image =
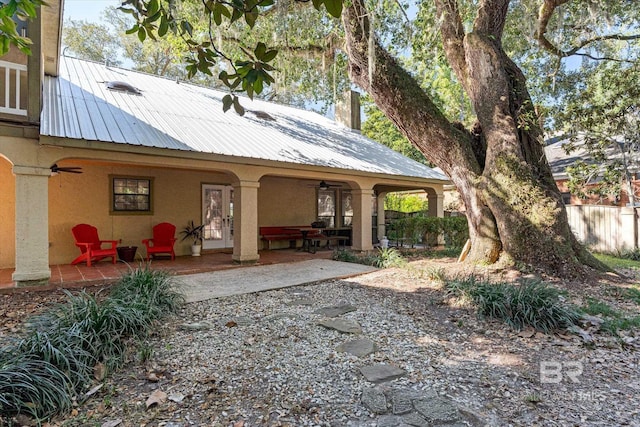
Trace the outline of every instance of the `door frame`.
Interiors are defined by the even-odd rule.
[[[218,190],[222,191],[222,211],[220,220],[221,232],[221,238],[217,239],[207,239],[203,238],[203,249],[218,249],[233,248],[233,186],[225,184],[219,184],[201,183],[201,213],[202,223],[205,224],[206,218],[206,190]]]

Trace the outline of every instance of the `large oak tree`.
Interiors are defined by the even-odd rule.
[[[615,34],[589,33],[591,27],[574,20],[572,27],[556,16],[558,9],[579,16],[579,11],[595,7],[595,3],[576,0],[436,0],[430,2],[431,24],[416,29],[427,34],[437,28],[444,57],[467,96],[475,114],[473,124],[464,126],[447,118],[418,80],[403,67],[377,32],[385,18],[379,14],[387,3],[362,0],[312,0],[312,5],[342,19],[349,75],[353,81],[370,95],[380,109],[423,154],[449,176],[459,191],[466,206],[472,245],[468,261],[494,263],[501,257],[518,263],[535,266],[555,275],[573,275],[581,271],[583,265],[602,267],[576,240],[569,227],[565,210],[544,153],[541,120],[531,99],[524,74],[504,50],[503,39],[508,16],[534,10],[529,37],[524,33],[522,39],[534,40],[541,49],[560,59],[573,55],[595,58],[594,51],[607,42],[623,42],[638,39],[629,29],[638,29],[637,15],[628,12],[635,7],[632,1],[601,0],[602,6],[612,4],[624,19],[611,26]],[[224,101],[224,108],[244,111],[236,94],[243,91],[250,97],[261,93],[266,86],[275,82],[273,62],[279,50],[261,42],[241,48],[242,59],[226,53],[220,36],[223,27],[245,23],[252,29],[262,16],[273,14],[286,1],[264,0],[181,0],[126,0],[121,10],[131,14],[136,23],[130,31],[142,40],[165,36],[170,31],[184,38],[189,47],[186,69],[190,75],[222,69],[218,77],[231,91]],[[184,4],[199,5],[209,24],[209,32],[196,32],[188,18],[178,13]],[[552,30],[575,35],[561,38],[563,45],[553,38]]]

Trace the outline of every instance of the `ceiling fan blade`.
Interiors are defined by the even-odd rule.
[[[53,164],[50,169],[52,173],[58,173],[63,172],[74,173],[78,174],[82,173],[82,168],[80,167],[61,167],[56,164]]]

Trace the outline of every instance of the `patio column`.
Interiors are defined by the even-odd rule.
[[[386,223],[384,201],[385,203],[386,192],[382,192],[377,195],[377,219],[378,223],[377,225],[378,239],[380,240],[384,236],[386,236]]]
[[[436,217],[444,217],[444,197],[443,193],[438,193],[434,191],[428,191],[428,212],[429,216]]]
[[[352,201],[354,210],[354,214],[352,230],[352,249],[362,251],[368,251],[373,249],[372,240],[372,197],[374,193],[372,189],[364,190],[352,190]]]
[[[444,217],[444,195],[442,192],[438,192],[432,189],[427,189],[428,203],[428,212],[429,216],[434,217]],[[437,238],[437,242],[429,242],[440,245],[444,244],[444,238],[443,234],[439,234]]]
[[[234,211],[233,215],[234,225],[234,246],[232,259],[236,263],[245,264],[249,264],[257,262],[259,258],[258,249],[258,190],[260,183],[256,181],[241,181],[234,185]]]
[[[15,178],[15,237],[16,241],[15,268],[12,278],[19,286],[25,286],[47,284],[51,276],[49,265],[48,195],[48,179],[51,174],[50,169],[46,168],[22,166],[14,166],[13,171]]]

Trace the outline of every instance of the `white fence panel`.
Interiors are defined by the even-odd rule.
[[[624,207],[592,205],[572,205],[566,207],[569,223],[572,230],[579,240],[593,250],[599,252],[613,252],[634,249],[638,247],[637,238],[638,223],[636,209]]]

